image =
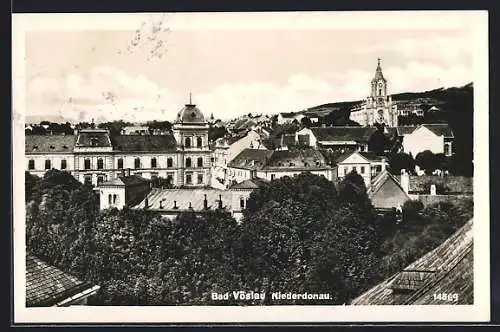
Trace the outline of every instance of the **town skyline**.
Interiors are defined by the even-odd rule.
[[[105,30],[97,26],[96,30],[39,30],[26,33],[26,116],[60,116],[77,121],[124,120],[134,122],[153,120],[174,120],[176,113],[189,101],[189,93],[205,115],[226,120],[246,114],[271,114],[298,111],[324,103],[361,100],[369,95],[369,82],[373,76],[379,57],[385,75],[389,82],[389,93],[428,91],[443,87],[462,86],[475,80],[472,72],[473,62],[468,31],[462,27],[434,29],[428,27],[424,35],[420,26],[404,30],[391,28],[390,24],[376,31],[364,28],[338,30],[335,25],[306,28],[252,28],[246,25],[237,30],[203,25],[187,27],[177,23],[166,14],[138,23],[132,22],[130,30]],[[196,20],[196,14],[181,14],[185,20]],[[229,22],[229,17],[242,17],[241,13],[227,15],[225,20]],[[293,23],[294,15],[281,14]],[[354,24],[360,20],[353,16]],[[459,14],[446,14],[451,17]]]

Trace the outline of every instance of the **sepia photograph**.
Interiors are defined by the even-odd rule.
[[[14,313],[16,323],[322,322],[488,321],[490,317],[488,118],[488,18],[486,11],[333,12],[13,14],[13,109]]]

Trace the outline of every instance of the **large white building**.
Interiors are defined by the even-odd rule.
[[[380,59],[378,59],[378,64],[376,70],[375,75],[370,84],[370,95],[359,108],[351,110],[350,116],[350,120],[354,121],[363,126],[372,126],[376,124],[384,124],[389,127],[394,127],[398,125],[398,112],[396,104],[392,102],[392,98],[388,93],[388,82],[383,75],[381,66],[380,65]]]
[[[137,175],[147,179],[158,177],[168,179],[173,185],[193,187],[208,186],[211,181],[211,174],[212,154],[208,143],[208,130],[209,126],[202,113],[194,104],[189,103],[178,112],[176,121],[173,127],[173,135],[125,135],[111,136],[107,130],[97,129],[80,130],[76,135],[61,136],[57,135],[26,135],[25,140],[25,148],[26,170],[35,175],[43,176],[48,169],[57,169],[70,172],[77,180],[95,185],[118,178],[126,171],[132,175]]]
[[[393,129],[395,138],[400,147],[400,152],[411,154],[415,158],[418,153],[428,150],[436,154],[442,153],[446,156],[453,156],[453,145],[454,135],[450,126],[445,123],[440,123],[438,124],[424,124],[416,126],[401,126]]]

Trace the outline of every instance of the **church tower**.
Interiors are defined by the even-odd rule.
[[[396,105],[393,104],[391,96],[388,93],[387,81],[383,74],[380,59],[379,57],[374,77],[371,81],[371,92],[365,103],[365,107],[366,125],[372,126],[376,124],[383,124],[390,127],[397,127],[397,110]]]

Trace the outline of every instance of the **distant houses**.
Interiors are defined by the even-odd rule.
[[[352,151],[368,151],[368,145],[372,135],[378,130],[373,127],[334,127],[318,127],[304,128],[297,132],[295,136],[295,142],[301,145],[305,145],[316,148],[330,149],[343,152]]]
[[[435,154],[442,153],[446,156],[451,156],[453,153],[453,148],[454,134],[451,128],[448,124],[442,123],[444,124],[424,124],[416,126],[403,126],[392,128],[391,129],[394,141],[398,143],[400,147],[400,152],[411,154],[415,157],[419,153],[428,150]]]

